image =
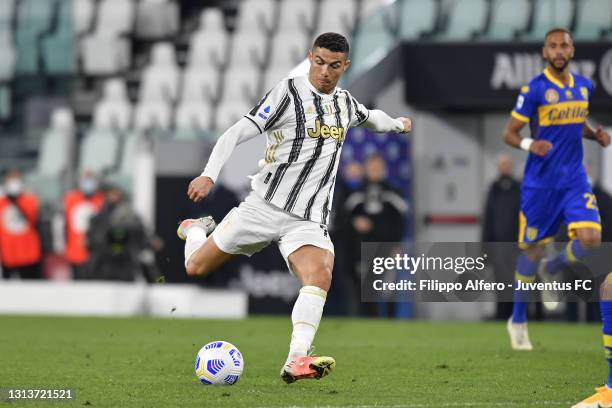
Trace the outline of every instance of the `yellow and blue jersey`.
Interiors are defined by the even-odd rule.
[[[598,208],[584,169],[582,139],[585,122],[588,115],[589,104],[593,90],[593,84],[586,78],[572,73],[567,87],[551,75],[547,69],[522,88],[515,107],[512,113],[513,117],[530,125],[531,137],[536,140],[546,140],[552,143],[552,149],[543,157],[530,153],[527,160],[521,192],[521,208],[519,242],[526,244],[552,239],[562,223],[567,225],[570,238],[575,238],[575,230],[583,227],[601,229]]]
[[[588,113],[593,87],[591,81],[581,75],[571,74],[567,87],[553,76],[547,69],[522,88],[512,115],[515,118],[529,124],[532,138],[536,140],[546,140],[551,142],[553,146],[546,156],[542,157],[530,153],[525,168],[523,184],[533,187],[560,188],[587,182],[586,174],[583,164],[583,150],[582,143],[583,129]]]

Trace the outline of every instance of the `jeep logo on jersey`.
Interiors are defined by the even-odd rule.
[[[326,139],[330,137],[343,142],[345,134],[345,129],[341,127],[331,126],[324,124],[322,126],[320,120],[315,120],[315,127],[307,129],[309,137],[314,138],[322,137],[322,138]]]

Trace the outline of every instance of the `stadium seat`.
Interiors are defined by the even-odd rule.
[[[58,108],[52,113],[50,127],[42,136],[36,168],[33,172],[26,175],[27,183],[39,196],[43,202],[52,204],[59,202],[63,188],[70,174],[75,139],[74,126],[74,118],[71,110],[67,108]]]
[[[79,174],[86,170],[90,170],[98,174],[104,174],[113,170],[117,164],[118,151],[119,147],[119,138],[117,134],[111,130],[99,129],[91,129],[85,136],[81,142],[79,152]]]
[[[237,31],[245,31],[249,32],[260,31],[266,33],[272,32],[275,28],[277,13],[277,2],[274,0],[242,0],[239,7],[236,27]]]
[[[170,129],[172,120],[172,115],[170,107],[168,104],[162,101],[149,101],[143,100],[137,105],[135,113],[135,120],[134,129],[141,131],[153,131],[155,135],[161,135],[165,132]]]
[[[0,52],[2,56],[0,59],[0,82],[7,81],[11,80],[14,76],[16,67],[16,62],[17,56],[15,48],[12,41],[12,36],[10,31],[0,31]]]
[[[270,90],[280,81],[285,78],[289,77],[290,69],[281,68],[275,67],[270,67],[264,74],[262,93],[268,92]]]
[[[350,36],[356,22],[357,16],[357,4],[355,0],[321,0],[319,16],[315,34],[318,34],[326,32],[338,32],[347,36]]]
[[[450,40],[468,40],[476,35],[484,32],[487,18],[488,8],[488,4],[486,0],[458,0],[449,5],[449,11],[447,23],[445,30],[438,34],[437,39]]]
[[[387,7],[379,9],[377,12],[361,22],[354,35],[352,49],[351,53],[353,62],[351,66],[351,76],[358,72],[363,72],[364,69],[369,69],[387,55],[396,42],[389,28],[392,18],[391,14],[396,9],[394,4]]]
[[[218,106],[216,114],[216,120],[215,127],[220,131],[224,131],[241,119],[244,115],[252,109],[253,105],[248,103],[243,100],[239,102],[230,100],[227,100]]]
[[[218,9],[205,9],[202,13],[200,19],[200,28],[191,36],[188,62],[190,66],[202,66],[211,65],[217,67],[227,64],[229,53],[229,36],[225,28],[223,21],[223,13]]]
[[[578,3],[577,20],[576,27],[573,33],[575,38],[583,40],[593,40],[600,39],[604,34],[612,29],[612,3],[608,0],[583,0]]]
[[[314,29],[316,14],[317,16],[317,7],[318,3],[314,0],[281,0],[280,7],[278,25],[278,32],[287,33],[292,33],[299,32],[309,36]]]
[[[573,6],[571,0],[539,0],[534,3],[534,8],[533,23],[529,33],[525,34],[525,38],[537,41],[542,41],[546,33],[550,28],[559,26],[564,27],[570,27],[573,14]]]
[[[211,126],[211,108],[208,103],[201,101],[183,101],[177,108],[175,115],[175,125],[177,138],[191,138],[195,130],[201,131],[209,129]]]
[[[122,131],[126,131],[130,126],[132,122],[133,109],[131,104],[128,100],[125,83],[122,79],[115,78],[106,81],[104,85],[104,91],[103,96],[94,109],[94,127],[102,129],[116,129]]]
[[[101,0],[98,7],[96,32],[101,33],[119,35],[128,34],[132,32],[134,23],[135,9],[134,1],[130,0]]]
[[[25,74],[36,74],[39,69],[38,65],[40,49],[39,36],[49,29],[54,6],[57,2],[49,0],[45,1],[33,0],[23,0],[18,3],[17,16],[17,26],[15,34],[15,42],[17,50],[17,72]]]
[[[248,65],[261,67],[265,64],[267,56],[267,47],[269,42],[263,32],[259,31],[253,31],[249,32],[241,31],[233,35],[232,41],[231,54],[229,62],[230,66],[243,66]]]
[[[133,189],[132,183],[134,170],[135,157],[139,150],[142,139],[141,133],[135,132],[131,132],[124,137],[123,145],[120,154],[119,164],[117,170],[108,174],[105,179],[110,182],[118,185],[128,193],[131,193]]]
[[[95,12],[95,0],[72,0],[73,5],[72,10],[73,15],[72,16],[73,25],[74,29],[74,33],[79,36],[85,34],[93,29],[93,19]]]
[[[153,48],[151,54],[151,62],[143,71],[139,97],[141,101],[156,101],[160,100],[168,102],[173,102],[177,100],[181,72],[176,62],[174,46],[170,43],[157,43]]]
[[[133,27],[135,11],[135,6],[133,0],[99,0],[95,31],[81,40],[80,48],[83,61],[83,68],[86,74],[93,75],[112,75],[127,69],[131,63],[131,43],[124,35],[131,34]]]
[[[177,34],[179,27],[179,10],[176,2],[169,0],[141,0],[138,4],[136,15],[136,37],[146,39],[157,39],[166,38]]]
[[[11,97],[12,99],[12,90],[10,85],[0,85],[0,120],[5,120],[9,119],[12,115],[12,109],[13,107]]]
[[[309,46],[309,36],[305,33],[297,30],[292,32],[278,32],[273,39],[270,47],[271,51],[270,59],[268,63],[268,67],[284,68],[288,71],[296,65],[306,57]]]
[[[383,0],[361,0],[360,8],[358,13],[360,24],[362,20],[363,20],[374,14],[383,7],[387,6],[390,2]]]
[[[130,66],[131,60],[131,44],[127,39],[119,37],[113,34],[95,34],[85,37],[80,43],[80,53],[82,57],[84,72],[89,75],[111,75],[119,73],[125,70]]]
[[[216,100],[219,96],[219,90],[220,76],[219,72],[216,68],[208,66],[204,66],[202,67],[188,67],[183,74],[183,84],[181,94],[181,99],[184,103],[186,101],[195,102],[210,102]]]
[[[529,0],[495,0],[491,6],[492,10],[490,28],[486,35],[487,38],[495,40],[500,39],[512,39],[520,32],[524,32],[528,24],[530,12]]]
[[[416,39],[435,30],[437,22],[438,10],[438,3],[434,0],[401,0],[400,7],[400,24],[399,35],[401,39],[410,40]]]
[[[248,104],[254,103],[260,96],[259,69],[251,65],[245,65],[243,66],[232,66],[225,74],[223,93],[221,99],[225,101],[233,101],[237,103],[237,101],[244,101]]]
[[[71,0],[60,0],[54,23],[55,31],[50,35],[46,37],[42,40],[42,47],[43,65],[46,73],[52,75],[67,75],[76,72],[76,52],[75,54],[76,40],[74,34],[72,15],[73,11],[73,5]]]

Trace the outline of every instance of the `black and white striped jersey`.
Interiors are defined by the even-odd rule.
[[[342,146],[347,132],[350,127],[358,126],[368,119],[369,111],[352,97],[348,91],[337,88],[330,94],[324,94],[317,91],[305,75],[281,81],[269,92],[262,99],[245,117],[253,122],[267,137],[267,147],[257,175],[253,177],[252,187],[259,196],[275,206],[303,218],[323,224],[327,224],[331,207],[336,176]]]

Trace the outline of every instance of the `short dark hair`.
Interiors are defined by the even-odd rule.
[[[347,39],[342,35],[337,33],[331,32],[320,34],[315,40],[312,48],[313,50],[318,47],[327,49],[333,52],[342,52],[348,55],[349,53],[349,44]]]
[[[554,33],[558,33],[559,32],[568,34],[572,40],[573,42],[573,38],[571,32],[567,29],[563,27],[554,27],[547,31],[546,35],[545,36],[545,42],[549,35],[550,35]]]

